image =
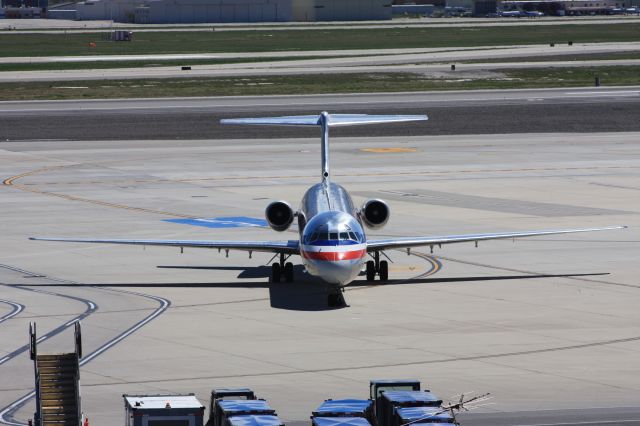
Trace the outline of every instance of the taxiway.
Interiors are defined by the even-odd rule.
[[[384,132],[403,133],[400,128],[367,128],[369,135],[332,138],[333,178],[350,190],[358,203],[374,195],[388,200],[393,212],[388,226],[374,235],[446,234],[451,233],[626,224],[627,230],[592,234],[450,246],[434,252],[392,253],[392,284],[371,286],[362,281],[346,290],[347,308],[327,311],[322,285],[310,281],[299,269],[295,283],[268,286],[268,256],[196,250],[58,244],[28,241],[32,235],[215,239],[255,239],[296,238],[294,233],[279,234],[263,228],[208,228],[167,222],[166,218],[247,216],[260,218],[269,200],[286,199],[295,205],[308,185],[319,180],[319,142],[315,137],[279,138],[261,128],[272,140],[247,139],[246,128],[229,129],[237,138],[120,140],[8,141],[0,143],[0,166],[5,184],[0,187],[3,240],[0,250],[0,361],[0,411],[3,421],[23,423],[34,414],[33,400],[14,405],[33,390],[33,371],[26,350],[28,321],[38,321],[42,352],[72,349],[72,332],[65,325],[82,316],[86,354],[105,349],[81,367],[83,409],[94,424],[117,425],[122,419],[122,393],[194,392],[204,401],[212,387],[249,386],[270,402],[287,424],[307,424],[310,411],[326,398],[366,397],[370,378],[415,377],[444,398],[469,391],[492,392],[494,404],[467,418],[466,425],[531,424],[573,424],[605,417],[625,425],[639,422],[640,284],[636,267],[640,249],[640,132],[622,132],[448,135],[379,136]],[[110,105],[106,103],[60,103],[60,109]],[[49,104],[28,103],[19,108],[55,108]],[[284,98],[271,110],[292,110]],[[209,100],[181,101],[175,103],[200,106]],[[146,109],[150,101],[129,101]],[[325,101],[320,96],[301,110]],[[249,111],[247,104],[232,112]]]

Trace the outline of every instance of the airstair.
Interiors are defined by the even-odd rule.
[[[80,401],[79,372],[79,361],[82,355],[81,340],[81,331],[80,322],[75,322],[75,351],[71,353],[55,354],[38,354],[37,349],[36,324],[30,323],[30,352],[31,358],[34,362],[36,399],[36,412],[34,416],[34,426],[80,426],[82,413]]]

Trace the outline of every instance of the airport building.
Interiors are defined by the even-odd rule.
[[[143,24],[184,23],[280,22],[301,21],[347,21],[391,19],[391,0],[85,0],[75,6],[75,15],[77,20],[112,20],[116,22],[127,22]],[[55,17],[55,12],[49,17]]]
[[[628,9],[639,4],[638,0],[505,0],[501,2],[501,9],[509,11],[538,11],[548,15],[576,15],[625,13]]]

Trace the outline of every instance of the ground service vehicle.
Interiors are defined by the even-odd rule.
[[[202,426],[205,407],[197,400],[194,394],[184,395],[131,395],[123,394],[125,405],[125,426]]]
[[[312,412],[312,417],[361,417],[367,419],[370,423],[374,424],[373,401],[369,400],[353,399],[343,399],[335,400],[329,399],[322,403],[316,410]]]
[[[252,390],[248,388],[219,388],[215,389],[212,389],[210,396],[209,409],[209,420],[207,423],[208,426],[213,424],[213,421],[215,409],[215,401],[221,399],[233,399],[240,400],[244,399],[249,400],[255,400],[256,396]]]
[[[399,390],[418,391],[420,390],[420,381],[413,379],[406,380],[390,379],[377,379],[370,381],[370,399],[375,403],[375,415],[379,422],[381,414],[380,410],[381,398],[382,392],[387,391]]]
[[[396,410],[409,407],[413,408],[417,407],[421,408],[425,407],[438,409],[442,404],[442,400],[433,394],[427,391],[386,391],[381,394],[380,414],[377,418],[378,426],[393,426],[397,424],[396,419]]]

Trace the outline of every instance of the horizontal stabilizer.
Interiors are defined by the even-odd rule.
[[[326,114],[328,127],[333,127],[372,124],[392,123],[414,121],[424,121],[429,119],[426,115],[378,115],[356,114],[331,114],[323,113],[319,115],[290,116],[274,117],[250,118],[225,119],[221,120],[221,124],[258,125],[306,126],[319,126],[323,125],[321,117]]]

